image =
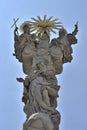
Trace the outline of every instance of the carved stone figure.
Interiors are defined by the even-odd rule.
[[[30,26],[28,22],[24,22],[21,26],[22,27],[20,27],[23,32],[20,36],[17,36],[16,33],[18,28],[16,26],[15,32],[14,30],[15,38],[14,36],[15,40],[15,55],[17,59],[21,62],[22,62],[23,66],[23,72],[28,75],[30,68],[33,63],[33,59],[36,52],[36,43],[34,42],[35,40],[35,36],[33,33],[31,36],[30,31],[30,27],[28,26]]]
[[[27,121],[26,120],[23,126],[23,130],[54,130],[54,126],[52,121],[48,114],[46,113],[39,113],[41,112],[32,114],[32,117],[31,115]]]
[[[73,32],[68,34],[66,30],[63,28],[62,27],[59,31],[59,37],[57,38],[52,39],[51,42],[50,46],[52,59],[56,74],[60,74],[63,70],[63,64],[69,62],[71,62],[73,58],[72,55],[72,51],[73,53],[71,45],[74,44],[78,43],[77,42],[77,40],[75,36],[77,34],[78,30],[78,27],[76,22],[75,28]]]
[[[37,18],[38,19],[32,18],[33,21],[24,22],[21,26],[20,29],[24,32],[20,35],[18,35],[18,27],[15,27],[14,34],[14,47],[15,49],[14,56],[22,63],[23,71],[26,75],[25,79],[21,78],[17,78],[17,82],[18,81],[23,83],[23,91],[22,102],[24,102],[24,107],[23,109],[26,115],[26,119],[23,126],[23,130],[59,130],[60,118],[61,118],[60,114],[56,108],[58,104],[57,101],[58,96],[59,98],[58,92],[60,88],[60,87],[56,78],[56,75],[62,73],[63,69],[63,64],[69,62],[71,62],[72,58],[72,49],[71,45],[77,43],[77,40],[75,36],[77,34],[78,30],[78,24],[75,25],[75,30],[71,33],[67,33],[67,31],[62,27],[61,22],[57,22],[57,19],[51,19],[54,17],[51,17],[47,19],[46,14],[42,20],[38,15]],[[53,38],[50,42],[50,32],[54,32],[55,33],[54,29],[60,30],[59,31],[59,37],[57,38]],[[35,34],[31,32],[36,31]],[[14,25],[17,20],[15,21],[14,19]]]

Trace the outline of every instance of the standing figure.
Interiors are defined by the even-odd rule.
[[[16,34],[16,32],[18,28],[16,28],[14,32],[14,36],[15,44],[14,43],[15,50],[15,54],[14,54],[19,61],[22,62],[23,68],[23,72],[28,75],[28,74],[30,71],[30,69],[33,63],[33,58],[36,52],[36,47],[35,36],[34,34],[30,34],[30,26],[29,22],[24,22],[20,27],[20,28],[23,33],[19,36]]]
[[[56,74],[60,74],[63,70],[63,64],[69,62],[71,62],[73,58],[72,55],[73,50],[72,49],[71,45],[74,44],[78,43],[77,42],[77,40],[75,36],[77,34],[78,30],[78,23],[76,23],[75,26],[75,28],[73,32],[71,33],[67,33],[67,31],[63,28],[62,27],[59,31],[59,37],[57,38],[52,39],[51,42],[50,47],[51,51],[51,55],[53,63],[53,65],[55,69]]]

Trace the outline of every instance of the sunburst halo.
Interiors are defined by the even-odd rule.
[[[50,34],[50,32],[56,33],[55,29],[56,30],[60,30],[62,26],[62,23],[57,21],[60,19],[53,19],[53,16],[52,16],[48,18],[46,17],[48,16],[44,15],[43,19],[39,16],[36,17],[38,18],[32,18],[31,17],[32,21],[29,21],[30,25],[30,28],[31,32],[36,31],[36,33],[44,34],[42,33],[46,32],[49,36]]]

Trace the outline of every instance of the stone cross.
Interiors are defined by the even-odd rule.
[[[19,19],[20,18],[15,19],[15,17],[13,20],[14,22],[12,26],[11,27],[12,29],[15,25],[15,29],[17,26],[16,24]],[[18,36],[19,34],[18,33],[18,29],[17,32]]]

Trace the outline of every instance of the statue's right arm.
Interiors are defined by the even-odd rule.
[[[14,39],[15,43],[17,41],[19,41],[19,39],[17,33],[18,27],[16,27],[14,31]]]

